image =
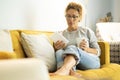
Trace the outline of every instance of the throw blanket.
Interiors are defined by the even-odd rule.
[[[116,63],[120,64],[120,41],[118,42],[119,41],[115,41],[113,42],[109,42],[110,44],[110,59],[111,63]]]

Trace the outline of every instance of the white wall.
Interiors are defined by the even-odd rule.
[[[25,26],[25,22],[24,19],[25,19],[23,11],[23,2],[20,2],[23,0],[0,0],[0,29],[5,29],[20,28],[21,26]]]
[[[116,22],[120,22],[120,7],[119,9],[120,5],[120,0],[113,0],[113,21]]]
[[[87,14],[88,12],[87,17],[87,23],[86,21],[87,26],[94,30],[95,32],[96,26],[96,21],[97,23],[100,18],[104,18],[106,15],[106,13],[111,12],[112,12],[112,2],[111,1],[113,0],[90,0],[88,1],[87,10]]]
[[[34,29],[47,30],[51,30],[53,31],[58,30],[62,30],[66,28],[67,26],[64,13],[65,9],[66,5],[67,7],[68,2],[74,1],[76,2],[80,2],[77,0],[51,0],[53,1],[49,0],[0,0],[0,29]]]
[[[95,30],[96,26],[95,25],[98,20],[99,19],[105,16],[107,12],[113,11],[112,10],[112,0],[78,0],[51,0],[53,1],[49,0],[0,0],[0,29],[33,29],[50,30],[54,30],[52,31],[58,30],[62,30],[66,28],[67,26],[66,21],[64,16],[64,12],[66,5],[71,1],[75,1],[84,4],[84,7],[85,5],[87,15],[86,16],[82,23],[82,25],[86,25],[86,26],[91,28],[91,29]],[[114,13],[116,15],[120,15],[115,13]],[[58,3],[59,4],[56,4],[54,3]],[[116,4],[115,2],[114,6]],[[114,8],[115,9],[116,9],[116,7]]]

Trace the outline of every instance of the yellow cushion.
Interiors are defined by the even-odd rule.
[[[25,56],[23,49],[20,42],[20,35],[18,31],[16,30],[11,30],[10,32],[11,34],[13,46],[13,49],[16,54],[17,58],[24,58]]]
[[[0,52],[0,59],[15,59],[16,58],[16,54],[13,52],[1,51]]]
[[[99,69],[93,69],[82,71],[84,70],[77,70],[77,72],[83,75],[83,77],[87,78],[89,80],[117,80],[120,79],[120,76],[119,76],[115,74],[120,74],[120,65],[119,64],[115,64],[111,63],[111,64],[104,65]],[[117,79],[117,78],[118,78],[119,79]]]
[[[56,75],[58,76],[52,76],[51,75],[50,80],[87,80],[85,79],[81,77],[82,78],[78,78],[71,76],[66,76],[58,75],[60,76]]]

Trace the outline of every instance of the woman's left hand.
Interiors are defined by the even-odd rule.
[[[80,44],[79,46],[82,50],[87,51],[88,47],[89,48],[87,43],[88,42],[84,40],[86,39],[83,39]]]
[[[97,54],[98,53],[96,49],[92,48],[89,47],[87,43],[88,42],[83,39],[79,46],[81,49],[85,51],[90,53]]]

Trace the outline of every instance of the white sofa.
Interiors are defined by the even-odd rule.
[[[4,60],[0,60],[0,80],[50,80],[48,73],[47,68],[44,63],[43,61],[37,59],[33,59],[32,58],[28,59],[18,59]]]
[[[100,22],[102,23],[97,23],[96,26],[96,34],[98,41],[105,41],[109,42],[110,46],[110,60],[111,62],[120,64],[120,22]]]

